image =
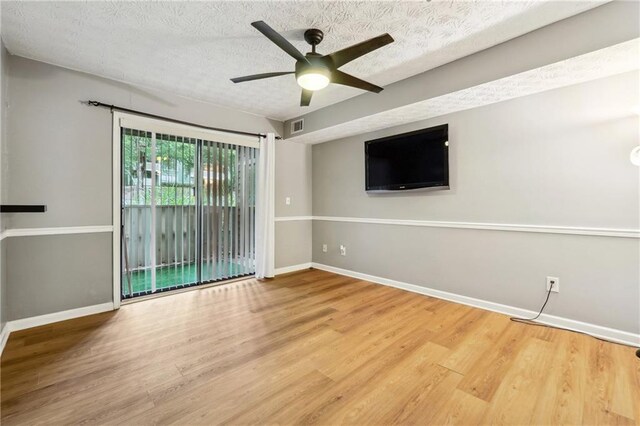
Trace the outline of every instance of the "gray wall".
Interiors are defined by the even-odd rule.
[[[117,82],[18,57],[11,56],[9,62],[9,81],[10,113],[8,122],[9,152],[10,160],[8,170],[10,182],[8,197],[13,203],[46,203],[49,209],[45,215],[13,215],[11,227],[20,228],[63,226],[103,225],[112,223],[111,146],[112,121],[110,112],[106,109],[90,107],[80,104],[81,100],[95,99],[107,103],[210,126],[257,132],[281,132],[282,125],[264,118],[171,95],[139,89]],[[29,163],[36,167],[24,167]]]
[[[275,190],[276,206],[276,217],[280,218],[304,216],[309,217],[312,213],[312,177],[311,172],[312,150],[311,146],[292,142],[280,141],[276,149],[276,186]],[[276,221],[276,268],[302,264],[311,262],[311,222],[307,220],[297,221]],[[290,197],[290,205],[286,204],[286,197]]]
[[[11,228],[65,227],[91,225],[108,225],[112,224],[111,116],[108,110],[84,106],[78,101],[91,99],[210,126],[257,132],[282,133],[282,124],[262,117],[155,91],[140,89],[121,83],[14,56],[8,56],[10,114],[8,118],[8,178],[12,183],[8,189],[7,199],[13,203],[34,203],[48,205],[47,214],[11,215]],[[111,242],[109,234],[79,235],[12,237],[4,241],[8,251],[8,280],[7,301],[11,320],[112,301]],[[288,143],[278,145],[276,161],[297,166],[291,169],[277,165],[277,191],[283,194],[280,184],[286,184],[286,194],[296,201],[291,211],[310,212],[309,186],[310,148]],[[277,257],[282,263],[281,246],[290,253],[291,241],[304,241],[311,231],[294,226],[284,229],[277,228]],[[279,204],[276,214],[289,214]],[[307,246],[306,251],[310,262],[310,250]]]
[[[12,237],[5,240],[6,248],[8,295],[9,299],[7,317],[11,320],[25,318],[87,306],[110,302],[113,294],[111,257],[111,233],[83,234],[46,236]]]
[[[6,173],[7,169],[6,165],[7,161],[6,149],[7,141],[6,135],[7,97],[8,73],[7,52],[1,40],[0,41],[0,202],[2,205],[6,201],[8,182],[6,178]],[[7,312],[7,303],[6,292],[7,288],[6,269],[6,248],[5,241],[0,237],[0,331],[4,328],[8,317]],[[0,234],[7,228],[8,222],[4,215],[0,214]]]
[[[281,268],[285,267],[310,263],[312,259],[311,245],[312,237],[312,224],[310,220],[303,220],[299,221],[276,222],[276,247],[277,247],[275,259],[276,268]]]
[[[561,226],[638,229],[640,220],[639,169],[629,162],[629,151],[638,144],[638,116],[632,112],[640,101],[637,71],[390,129],[313,146],[313,216],[329,216]],[[415,227],[313,221],[313,261],[346,269],[536,311],[545,297],[545,276],[560,276],[561,292],[551,298],[547,313],[636,333],[640,332],[640,249],[638,239]],[[436,125],[449,122],[451,191],[373,195],[365,194],[363,141]],[[347,245],[347,256],[339,256],[338,244]],[[329,244],[329,253],[321,252],[322,243]]]

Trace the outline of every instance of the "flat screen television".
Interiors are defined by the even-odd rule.
[[[433,127],[365,142],[366,192],[378,192],[412,190],[428,188],[443,189],[449,189],[448,144],[448,124]]]

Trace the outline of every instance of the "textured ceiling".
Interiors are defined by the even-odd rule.
[[[436,117],[455,112],[499,102],[626,72],[637,70],[640,66],[640,39],[636,39],[521,73],[448,94],[365,117],[328,128],[286,139],[290,141],[312,144],[319,143]]]
[[[263,20],[279,31],[304,53],[309,49],[302,37],[305,28],[316,27],[325,31],[325,39],[317,50],[328,53],[385,32],[391,33],[396,42],[344,66],[343,70],[383,86],[481,50],[604,3],[606,1],[506,1],[434,1],[428,2],[281,1],[277,2],[2,2],[2,38],[8,50],[14,54],[145,87],[162,90],[282,120],[300,115],[360,94],[360,90],[333,85],[315,95],[310,108],[298,107],[300,93],[294,77],[287,76],[235,85],[228,78],[263,72],[293,70],[294,61],[249,25],[252,21]]]

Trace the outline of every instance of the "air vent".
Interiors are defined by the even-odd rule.
[[[291,124],[291,134],[293,134],[301,132],[304,130],[304,119],[300,119],[300,120],[293,121]]]

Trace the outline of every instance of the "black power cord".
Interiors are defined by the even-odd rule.
[[[550,284],[545,301],[538,313],[535,317],[531,318],[525,318],[511,317],[510,319],[515,322],[528,323],[532,322],[539,318],[547,304],[549,300],[554,284],[553,280]],[[536,323],[535,325],[541,325],[537,323]]]
[[[536,316],[532,318],[528,318],[510,317],[510,320],[516,322],[531,325],[570,331],[586,335],[596,339],[610,343],[618,344],[635,348],[636,346],[618,342],[615,342],[610,340],[595,336],[591,334],[574,330],[567,329],[562,327],[539,323],[540,322],[535,321],[540,317],[544,310],[549,300],[555,282],[552,281],[549,288],[545,301]],[[636,349],[636,356],[640,359],[640,349]]]

